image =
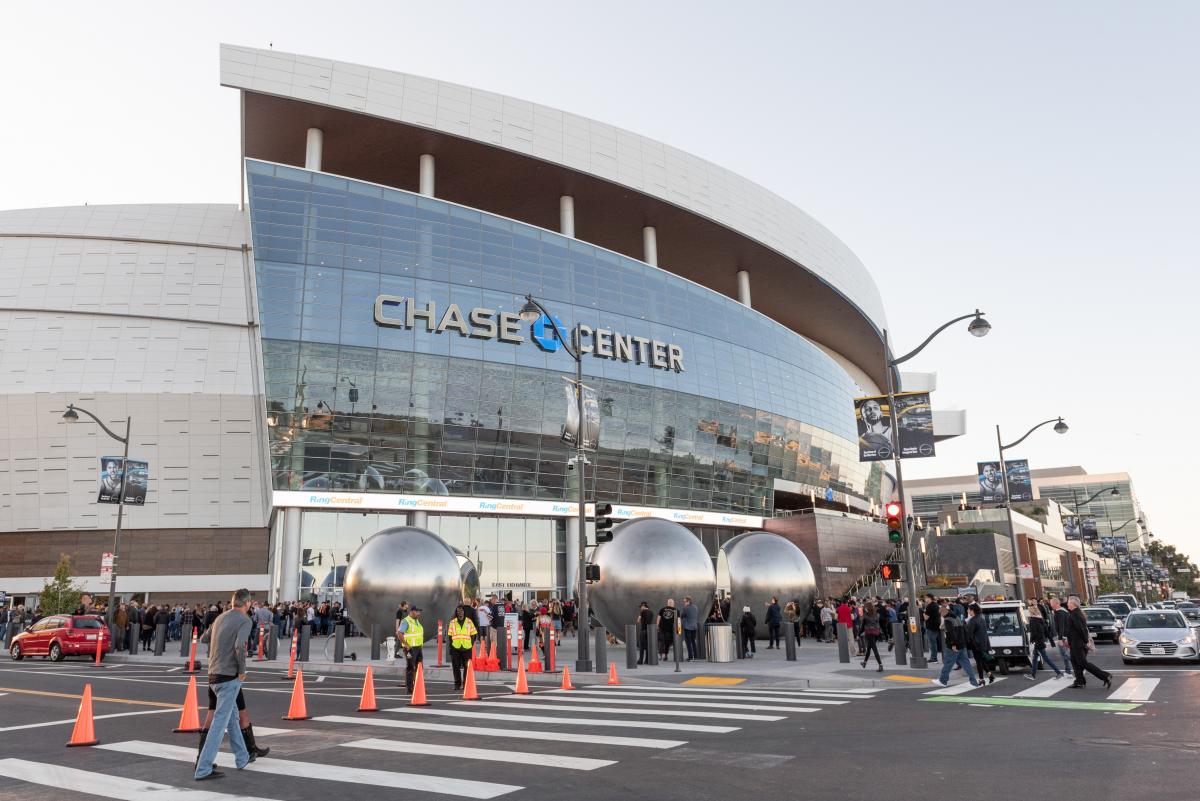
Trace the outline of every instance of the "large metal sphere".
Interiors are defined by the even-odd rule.
[[[760,531],[743,533],[727,541],[722,547],[719,571],[728,570],[730,590],[732,594],[731,616],[735,622],[739,620],[744,606],[750,607],[758,622],[757,636],[767,637],[766,606],[772,597],[777,597],[781,611],[788,601],[798,599],[801,619],[807,616],[816,595],[815,575],[809,560],[796,545],[779,535]],[[790,634],[785,621],[783,634]]]
[[[479,597],[480,589],[478,571],[476,566],[460,549],[452,548],[458,562],[460,570],[460,600],[466,602]]]
[[[681,609],[684,596],[690,596],[699,608],[701,623],[706,617],[715,595],[716,581],[712,560],[698,537],[685,527],[670,521],[653,518],[640,518],[621,523],[613,529],[614,539],[595,548],[592,562],[600,566],[600,580],[590,586],[589,599],[595,616],[614,635],[623,639],[626,625],[634,622],[641,602],[646,601],[655,612],[671,597]]]
[[[369,633],[371,624],[378,624],[384,637],[394,634],[396,609],[403,600],[423,609],[421,620],[428,639],[436,638],[436,621],[451,619],[455,606],[462,601],[463,572],[455,551],[434,533],[420,528],[404,526],[385,529],[368,538],[353,556],[346,572],[345,599],[350,616],[362,631]]]

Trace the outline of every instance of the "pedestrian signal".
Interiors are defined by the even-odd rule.
[[[885,504],[885,513],[888,530],[889,542],[894,544],[898,544],[902,542],[903,517],[903,506],[898,502],[893,501]]]
[[[887,581],[893,581],[900,580],[901,576],[901,565],[898,563],[883,563],[880,568],[880,578]]]

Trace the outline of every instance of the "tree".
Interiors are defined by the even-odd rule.
[[[1115,577],[1105,575],[1100,575],[1098,581],[1099,581],[1098,588],[1099,594],[1104,594],[1117,593],[1122,591],[1122,587]]]
[[[71,581],[71,571],[69,557],[65,554],[60,554],[53,579],[45,583],[39,596],[39,603],[44,615],[64,614],[71,613],[78,607],[83,593],[83,587]]]

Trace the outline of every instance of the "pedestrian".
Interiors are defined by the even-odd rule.
[[[117,606],[113,619],[115,626],[115,640],[112,647],[114,651],[123,650],[126,646],[126,632],[129,622],[128,608],[126,604],[121,603]]]
[[[1039,662],[1043,661],[1054,670],[1056,680],[1063,677],[1063,673],[1054,662],[1046,651],[1047,640],[1049,635],[1049,630],[1039,604],[1031,601],[1029,608],[1029,633],[1031,644],[1030,671],[1025,676],[1031,680],[1036,680],[1036,674],[1039,666]]]
[[[532,651],[532,634],[535,624],[535,613],[529,602],[523,602],[518,617],[523,634],[523,651]]]
[[[223,736],[228,732],[231,748],[234,754],[236,768],[240,770],[260,753],[266,753],[267,749],[251,754],[238,717],[235,713],[242,684],[246,677],[246,645],[251,623],[245,611],[250,598],[249,589],[239,589],[232,596],[230,610],[217,618],[205,632],[205,640],[209,645],[208,682],[214,709],[207,733],[202,736],[203,744],[195,766],[194,777],[197,781],[220,777],[225,775],[213,768]]]
[[[407,692],[411,695],[414,689],[417,666],[423,662],[423,644],[425,640],[420,619],[421,608],[414,605],[410,609],[407,617],[401,621],[399,629],[406,662],[405,679]]]
[[[674,642],[674,638],[677,616],[674,598],[668,598],[664,607],[659,610],[656,622],[658,630],[660,661],[667,661],[670,650]]]
[[[873,603],[868,601],[865,605],[863,611],[863,634],[865,645],[862,666],[865,669],[872,652],[877,660],[877,672],[883,672],[882,662],[877,643],[882,636],[882,631],[880,624],[879,614]]]
[[[641,601],[635,622],[637,626],[638,665],[647,664],[648,656],[651,631],[654,621],[654,616],[646,601]]]
[[[1050,635],[1056,645],[1064,666],[1064,671],[1072,664],[1067,637],[1067,632],[1069,620],[1069,613],[1058,597],[1052,598],[1049,603],[1051,614],[1047,619]]]
[[[697,655],[697,635],[699,624],[699,610],[690,596],[685,596],[683,609],[681,611],[682,626],[687,655],[686,661],[691,662]]]
[[[932,681],[942,687],[948,686],[951,671],[955,668],[961,668],[972,686],[981,686],[970,663],[971,645],[965,629],[954,607],[952,605],[943,622],[943,629],[946,647],[940,676]]]
[[[991,667],[990,643],[982,616],[981,608],[978,603],[973,603],[968,606],[968,619],[966,627],[966,638],[975,660],[981,684],[985,674],[989,684],[995,682],[995,677]]]
[[[492,619],[492,606],[488,603],[481,603],[476,610],[476,621],[479,639],[486,643],[488,637]]]
[[[848,637],[854,636],[853,599],[842,601],[837,607],[836,616],[839,629],[844,626]],[[835,636],[840,640],[840,630]]]
[[[797,647],[799,647],[801,642],[801,619],[798,610],[798,603],[795,599],[787,602],[783,610],[783,619],[789,630],[788,636],[794,637]]]
[[[401,628],[405,619],[410,615],[409,602],[403,599],[397,609],[396,615],[395,634],[394,656],[399,657],[403,652],[403,637],[401,632]]]
[[[773,596],[769,601],[765,603],[766,609],[765,619],[768,627],[768,644],[767,649],[778,649],[780,646],[779,638],[781,626],[783,621],[782,611],[778,602],[778,598]]]
[[[941,615],[940,608],[934,596],[930,594],[926,596],[927,603],[923,612],[925,637],[929,652],[928,664],[935,664],[937,660],[940,630],[941,626]]]
[[[823,603],[820,610],[820,620],[822,628],[821,641],[825,643],[833,642],[834,632],[834,614],[829,605]]]
[[[756,652],[756,646],[755,639],[756,635],[757,619],[753,614],[749,606],[744,606],[742,616],[739,623],[740,641],[740,645],[744,658],[752,658]]]
[[[451,664],[454,681],[454,690],[461,690],[463,683],[465,671],[471,655],[472,647],[477,631],[476,626],[466,615],[465,607],[461,603],[456,607],[454,616],[448,625],[448,635],[450,639],[450,650]]]
[[[1067,637],[1075,678],[1072,688],[1081,688],[1086,686],[1085,672],[1091,673],[1102,681],[1106,689],[1111,687],[1111,674],[1097,667],[1087,659],[1088,651],[1096,649],[1087,625],[1087,620],[1077,596],[1071,596],[1068,600],[1068,616]]]

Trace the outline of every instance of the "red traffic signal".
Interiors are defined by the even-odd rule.
[[[898,581],[901,577],[901,567],[899,563],[883,563],[880,567],[880,578],[886,581]]]
[[[902,504],[894,501],[885,504],[885,514],[889,530],[898,530],[902,528],[903,512]]]

